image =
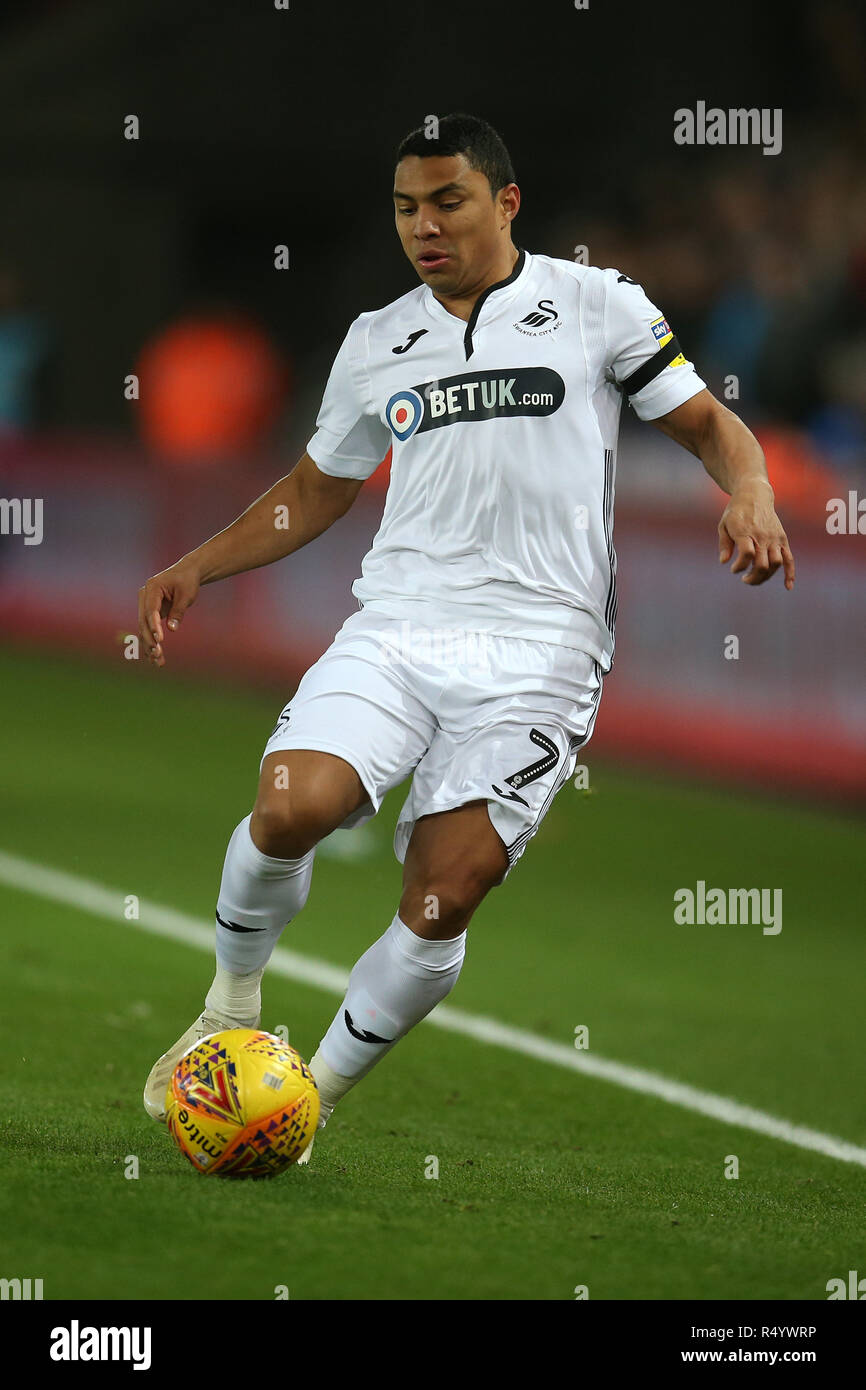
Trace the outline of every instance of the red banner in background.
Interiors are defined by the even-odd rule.
[[[777,577],[757,590],[743,585],[718,565],[715,527],[725,498],[697,472],[688,473],[689,488],[670,487],[661,471],[649,475],[644,454],[637,469],[623,468],[616,516],[619,610],[615,667],[608,677],[591,752],[760,786],[854,799],[866,797],[866,548],[861,535],[827,533],[824,491],[803,494],[797,517],[782,513],[799,562],[797,586],[788,594]],[[106,662],[124,660],[123,636],[136,630],[137,590],[145,579],[229,523],[288,469],[283,458],[178,472],[128,447],[97,442],[29,440],[0,450],[0,492],[5,498],[42,499],[43,533],[37,545],[14,533],[0,536],[0,631],[16,641],[84,652]],[[160,675],[204,672],[233,684],[267,684],[284,700],[357,604],[350,589],[381,518],[388,461],[362,490],[352,510],[317,541],[283,562],[205,588],[170,645],[170,664]]]

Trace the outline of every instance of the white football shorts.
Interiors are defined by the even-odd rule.
[[[417,818],[486,799],[491,822],[507,850],[510,871],[538,828],[555,795],[573,773],[580,749],[591,738],[601,694],[602,674],[595,659],[585,652],[553,644],[446,627],[436,629],[362,610],[347,619],[330,646],[304,676],[268,739],[262,759],[278,750],[318,750],[341,757],[356,770],[370,799],[344,822],[342,829],[360,825],[376,814],[386,793],[415,773],[393,837],[396,857],[402,864]]]

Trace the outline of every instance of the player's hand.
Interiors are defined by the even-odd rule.
[[[142,650],[154,666],[161,667],[165,665],[164,643],[166,631],[176,631],[186,611],[196,599],[201,584],[197,566],[189,560],[181,560],[164,571],[150,578],[139,591],[139,637]]]
[[[795,581],[794,559],[782,524],[775,511],[771,485],[760,481],[738,487],[731,496],[718,527],[720,563],[727,564],[737,549],[737,556],[731,568],[731,573],[742,573],[744,583],[755,586],[764,583],[782,566],[784,571],[786,589],[792,589]]]

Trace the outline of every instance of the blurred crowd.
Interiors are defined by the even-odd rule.
[[[714,392],[754,428],[779,474],[797,475],[799,494],[807,508],[837,480],[863,478],[866,464],[866,144],[854,123],[786,130],[781,156],[765,156],[756,148],[678,149],[666,166],[637,171],[610,165],[608,184],[577,185],[571,200],[526,243],[546,254],[618,268],[638,281],[666,315],[687,355]],[[291,418],[308,430],[316,412],[336,341],[320,343],[321,361],[304,348],[293,391],[289,364],[261,325],[240,305],[198,314],[190,307],[143,344],[134,369],[142,381],[135,415],[140,435],[151,449],[177,459],[242,453],[290,431]],[[0,437],[65,423],[50,405],[60,343],[49,309],[32,296],[14,264],[0,263]],[[357,281],[358,267],[346,268]]]
[[[686,352],[713,391],[753,426],[793,424],[820,458],[837,471],[864,475],[866,464],[866,152],[852,133],[805,132],[790,135],[782,157],[762,156],[759,151],[704,150],[643,178],[623,180],[626,191],[592,216],[578,209],[557,219],[550,254],[575,258],[575,244],[587,246],[589,263],[617,267],[640,282],[665,313]]]

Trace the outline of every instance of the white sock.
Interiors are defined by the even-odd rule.
[[[264,970],[260,968],[249,973],[237,974],[227,971],[217,962],[215,977],[206,997],[205,1008],[207,1012],[229,1020],[237,1027],[257,1027],[261,1010],[261,982]]]
[[[301,911],[309,893],[315,850],[296,860],[280,859],[263,854],[253,843],[250,833],[251,814],[238,824],[228,844],[216,909],[216,974],[206,1001],[207,1009],[248,1024],[258,1016],[261,1007],[260,984],[264,969],[285,925]]]
[[[346,996],[310,1064],[319,1087],[323,1123],[328,1118],[336,1102],[390,1050],[392,1046],[439,1003],[456,983],[465,955],[465,932],[452,939],[440,941],[427,940],[416,935],[396,915],[386,932],[369,948],[352,969]]]

